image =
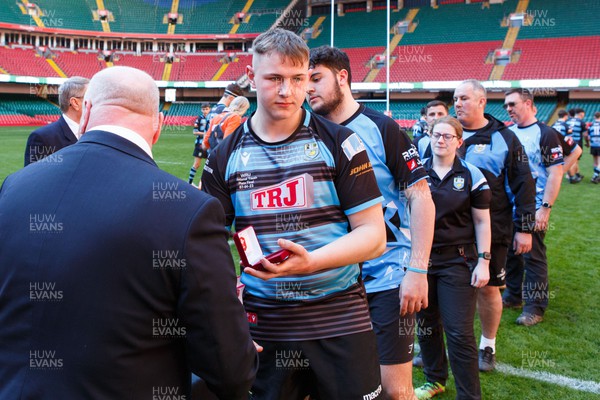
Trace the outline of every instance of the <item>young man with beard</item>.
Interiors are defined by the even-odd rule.
[[[351,129],[359,135],[365,144],[376,175],[379,187],[385,199],[382,204],[387,230],[387,252],[380,257],[363,263],[362,276],[366,287],[373,325],[376,332],[383,390],[388,397],[394,399],[414,399],[414,392],[412,386],[412,353],[416,326],[414,313],[427,306],[427,271],[435,218],[435,211],[424,170],[415,148],[408,137],[392,119],[355,101],[351,92],[351,72],[349,59],[343,51],[326,45],[311,50],[310,66],[311,70],[308,92],[309,102],[314,112]]]
[[[381,395],[380,375],[376,355],[376,344],[363,285],[361,280],[359,263],[380,256],[385,248],[385,228],[381,206],[382,199],[363,141],[351,130],[332,123],[303,109],[308,79],[309,49],[302,39],[290,31],[276,28],[259,35],[254,41],[252,66],[247,67],[248,77],[257,94],[257,110],[243,125],[222,141],[209,156],[202,178],[202,189],[219,199],[224,206],[227,226],[234,225],[237,232],[252,225],[265,255],[283,248],[291,252],[289,259],[275,265],[264,258],[254,267],[245,267],[241,279],[245,286],[243,298],[253,339],[265,348],[260,354],[260,367],[252,391],[251,399],[303,399],[308,393],[320,399],[375,399]]]
[[[499,286],[504,286],[506,258],[511,241],[515,254],[524,254],[531,250],[531,234],[535,213],[535,186],[523,147],[514,133],[492,116],[484,113],[487,101],[485,88],[476,80],[468,80],[461,83],[454,91],[454,106],[457,118],[464,127],[462,152],[466,161],[476,166],[483,172],[492,192],[491,209],[492,239],[490,269],[490,280],[487,286],[479,289],[478,296],[478,311],[482,327],[482,336],[480,342],[479,367],[480,371],[492,371],[495,367],[495,342],[503,307]],[[511,199],[514,195],[515,214]],[[515,232],[513,238],[513,223]]]

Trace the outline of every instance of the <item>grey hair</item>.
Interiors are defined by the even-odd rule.
[[[89,79],[77,76],[69,78],[62,84],[60,86],[58,90],[59,98],[59,105],[62,112],[65,113],[69,110],[70,102],[70,97],[79,97],[83,98],[89,83]]]
[[[487,91],[485,87],[477,80],[473,79],[463,81],[460,85],[462,85],[469,84],[474,92],[479,92],[482,97],[487,98]]]

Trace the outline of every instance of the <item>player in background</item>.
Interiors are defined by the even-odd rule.
[[[572,117],[567,120],[567,124],[571,132],[572,139],[583,149],[583,139],[586,134],[586,126],[583,120],[585,116],[585,111],[580,108],[574,108],[569,110],[569,115]],[[580,182],[583,180],[584,176],[580,174],[578,159],[573,166],[567,171],[570,184],[575,184]]]
[[[424,106],[420,111],[420,117],[418,121],[414,124],[412,128],[412,132],[413,142],[418,141],[422,136],[426,134],[427,125],[426,118],[426,110]]]
[[[595,112],[594,117],[594,121],[588,130],[588,134],[590,147],[590,151],[593,158],[594,165],[593,172],[593,176],[591,180],[592,183],[596,184],[600,183],[600,112]]]
[[[435,210],[428,185],[425,171],[415,149],[407,134],[390,118],[357,102],[352,95],[350,62],[347,54],[336,48],[322,46],[311,50],[310,66],[311,72],[308,88],[308,100],[314,112],[357,133],[365,144],[376,175],[379,188],[385,199],[382,204],[387,231],[387,247],[385,255],[363,263],[362,274],[368,296],[371,317],[377,339],[383,391],[389,399],[413,399],[412,372],[412,363],[415,328],[415,312],[427,305],[427,269],[432,241]]]
[[[201,162],[201,158],[207,158],[207,153],[201,146],[204,135],[208,131],[209,121],[208,117],[211,108],[209,103],[202,103],[201,108],[201,113],[194,123],[193,133],[196,137],[195,138],[193,155],[194,161],[189,173],[188,183],[192,184]]]
[[[562,109],[558,111],[558,118],[552,126],[552,128],[556,130],[558,132],[563,136],[571,135],[571,131],[566,121],[567,121],[568,117],[569,116],[567,111],[563,109]]]
[[[445,102],[438,100],[434,100],[427,103],[426,108],[426,116],[427,128],[424,136],[413,142],[417,148],[421,159],[432,157],[430,142],[430,128],[437,119],[448,115],[448,106]]]

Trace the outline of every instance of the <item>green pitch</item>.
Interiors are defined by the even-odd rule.
[[[498,371],[481,375],[483,398],[496,400],[531,399],[555,400],[600,398],[600,314],[597,310],[600,297],[600,218],[598,211],[600,203],[600,186],[589,183],[592,162],[586,147],[581,162],[582,173],[587,177],[580,184],[572,185],[565,180],[558,200],[552,212],[549,231],[546,240],[550,270],[550,304],[543,323],[530,328],[517,326],[514,322],[519,313],[511,310],[504,311],[497,341],[497,361],[513,369],[511,374]],[[159,167],[186,181],[192,161],[193,136],[189,127],[165,127],[159,141],[152,150]],[[2,153],[0,160],[0,183],[9,174],[22,168],[24,146],[31,127],[0,128],[0,142]],[[596,382],[595,392],[591,393],[568,388],[558,384],[560,380],[573,383],[563,378]],[[451,377],[446,392],[437,399],[453,399],[456,395]],[[539,376],[528,378],[523,376],[532,371],[546,373],[551,383],[541,381]],[[422,371],[414,369],[414,382],[417,387],[424,382]],[[476,334],[479,339],[479,323],[476,323]]]

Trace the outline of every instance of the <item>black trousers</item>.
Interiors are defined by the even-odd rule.
[[[445,384],[448,377],[448,364],[443,337],[445,331],[448,348],[448,356],[455,380],[458,399],[481,399],[481,392],[478,365],[478,356],[474,332],[474,319],[477,295],[477,289],[470,285],[471,273],[477,262],[477,256],[474,247],[465,248],[464,256],[460,254],[457,247],[453,252],[438,254],[432,251],[432,264],[428,271],[429,294],[429,307],[416,315],[419,327],[417,331],[424,365],[424,371],[427,381]]]
[[[544,243],[545,233],[537,231],[532,233],[532,248],[530,252],[523,255],[515,255],[511,247],[509,251],[506,267],[506,288],[503,294],[504,301],[511,303],[519,303],[524,302],[523,311],[543,316],[548,305],[549,294],[548,283],[548,269],[546,253],[546,247]]]

